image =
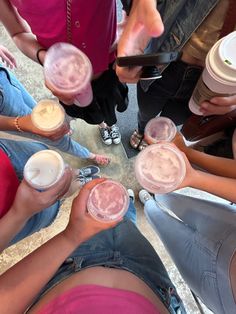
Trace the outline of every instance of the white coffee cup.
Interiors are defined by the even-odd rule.
[[[39,101],[32,111],[31,116],[32,123],[39,129],[46,132],[52,132],[61,128],[65,123],[67,124],[65,112],[63,107],[57,101],[50,99],[44,99],[40,101]]]
[[[236,30],[225,37],[216,42],[214,46],[210,50],[207,55],[205,63],[205,67],[201,76],[198,81],[191,98],[189,102],[189,108],[193,113],[198,115],[202,115],[202,112],[198,109],[200,109],[200,104],[204,101],[212,99],[214,97],[219,97],[230,96],[236,94]]]

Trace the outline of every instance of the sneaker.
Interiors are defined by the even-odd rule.
[[[112,143],[112,139],[108,128],[105,128],[99,127],[99,129],[103,143],[107,145],[111,145]]]
[[[79,174],[77,175],[85,177],[97,174],[100,172],[100,168],[98,166],[90,165],[85,167],[84,167],[80,169],[79,170]]]
[[[121,141],[121,135],[119,131],[119,127],[115,124],[113,126],[112,124],[110,131],[110,135],[112,139],[112,142],[115,144],[119,144]]]
[[[135,198],[134,191],[131,189],[127,189],[127,191],[129,195],[130,200],[134,203],[135,202]]]
[[[153,199],[152,195],[147,192],[147,191],[143,189],[139,191],[139,199],[141,202],[141,203],[145,204],[146,202],[147,201],[151,199]]]
[[[95,179],[100,178],[100,176],[98,175],[91,175],[93,176],[83,177],[81,176],[76,179],[80,182],[80,186],[82,186],[91,181]]]

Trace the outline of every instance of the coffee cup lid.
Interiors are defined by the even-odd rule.
[[[225,66],[229,68],[230,69],[234,69],[236,72],[236,30],[225,37],[221,42],[219,48],[219,53],[221,58],[224,62]]]

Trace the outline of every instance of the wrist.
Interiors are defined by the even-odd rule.
[[[44,48],[39,48],[36,53],[36,58],[39,64],[43,66],[45,57],[45,54],[47,50]]]
[[[69,227],[69,224],[63,232],[62,230],[62,234],[63,236],[69,244],[70,246],[75,248],[79,246],[80,244],[84,242],[88,239],[85,235],[85,233],[83,236],[83,231],[79,232],[78,230],[74,231],[73,232],[73,228]]]

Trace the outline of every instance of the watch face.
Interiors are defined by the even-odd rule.
[[[152,66],[145,66],[147,67],[143,67],[142,76],[141,74],[140,80],[145,80],[158,79],[162,77],[161,73],[160,72],[157,68],[158,67]]]

